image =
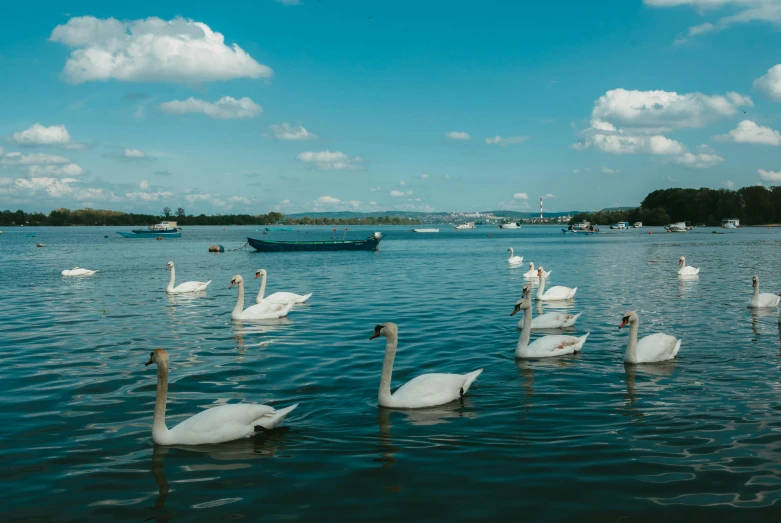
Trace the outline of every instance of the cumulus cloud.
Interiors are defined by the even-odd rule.
[[[454,140],[470,140],[471,136],[466,132],[455,131],[451,131],[446,133],[446,137],[449,139]]]
[[[23,131],[13,133],[10,139],[18,145],[27,146],[49,146],[53,145],[66,146],[73,144],[71,136],[64,125],[53,125],[48,127],[39,123],[35,123],[27,129]]]
[[[769,127],[761,126],[750,120],[743,120],[738,124],[736,128],[730,131],[725,135],[716,136],[715,139],[733,141],[737,143],[747,143],[777,146],[781,145],[781,133]]]
[[[163,103],[160,105],[160,109],[171,114],[202,113],[214,119],[231,119],[252,118],[262,113],[263,108],[248,97],[237,99],[228,96],[224,96],[214,103],[198,99],[191,97],[186,100],[176,100]]]
[[[781,101],[781,64],[777,64],[769,69],[766,74],[756,79],[753,84],[756,89],[758,89],[775,101]]]
[[[389,194],[390,196],[395,197],[411,196],[414,193],[411,191],[390,190]]]
[[[26,169],[29,176],[38,177],[57,176],[68,177],[78,176],[84,174],[85,170],[77,164],[73,163],[68,163],[63,165],[31,165]]]
[[[343,200],[330,196],[321,196],[310,203],[312,210],[316,212],[330,210],[330,211],[339,210],[347,210],[356,211],[362,209],[362,202],[355,200]]]
[[[155,192],[143,191],[138,191],[136,192],[126,192],[125,197],[129,200],[138,200],[146,202],[154,202],[166,199],[171,199],[174,195],[171,191],[159,191]],[[186,197],[190,203],[194,203],[189,200],[189,197]]]
[[[519,144],[527,141],[529,137],[520,135],[507,137],[502,137],[498,135],[492,137],[487,137],[484,141],[488,144],[494,144],[504,146],[515,144]]]
[[[424,179],[429,179],[429,175],[424,173],[420,175],[420,179],[426,180]]]
[[[104,157],[114,159],[123,162],[141,162],[155,160],[155,158],[138,149],[132,148],[120,148],[115,149],[114,151],[103,155]]]
[[[723,185],[728,189],[733,189],[735,186],[734,182],[730,180],[727,180],[723,182]]]
[[[139,184],[140,189],[147,191],[150,190],[151,187],[149,182],[147,181],[149,180],[141,180],[141,181]]]
[[[20,165],[43,164],[61,164],[70,163],[69,159],[63,156],[41,153],[23,154],[19,152],[10,152],[5,154],[0,161],[4,165]]]
[[[322,170],[352,170],[361,168],[362,159],[359,157],[350,157],[344,153],[337,151],[333,152],[326,150],[317,152],[303,152],[297,155],[297,159],[305,163],[311,164]]]
[[[513,193],[513,199],[518,200],[528,200],[529,197],[527,193],[523,192]]]
[[[602,167],[601,168],[601,172],[604,174],[609,174],[607,175],[619,173],[618,172],[618,170],[616,168],[615,170],[604,166]]]
[[[693,153],[687,152],[674,158],[674,161],[679,164],[687,167],[699,169],[713,167],[724,161],[724,159],[716,154],[700,153]]]
[[[70,46],[71,51],[63,72],[64,79],[72,83],[110,80],[146,82],[166,81],[171,82],[196,82],[250,78],[268,78],[272,76],[272,69],[259,63],[236,44],[226,45],[222,34],[213,31],[204,23],[178,17],[168,21],[155,17],[122,22],[113,18],[101,19],[90,16],[70,18],[66,24],[55,26],[49,40]]]
[[[763,180],[776,183],[781,182],[781,171],[772,171],[761,169],[757,171]]]
[[[302,141],[316,139],[317,137],[315,134],[310,132],[301,125],[294,126],[286,122],[279,124],[274,124],[270,126],[273,133],[273,137],[280,140],[295,141]]]
[[[0,193],[13,196],[34,197],[47,196],[53,198],[71,198],[77,201],[109,201],[113,202],[121,200],[113,192],[100,188],[83,187],[76,178],[33,177],[31,178],[20,178],[13,180],[8,178],[0,179]]]

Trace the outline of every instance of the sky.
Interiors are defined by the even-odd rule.
[[[542,196],[546,212],[638,205],[649,191],[671,187],[728,187],[781,184],[781,0],[424,1],[416,0],[258,0],[245,5],[160,1],[56,3],[46,1],[5,5],[0,25],[0,209],[45,211],[61,207],[160,213],[165,206],[195,214],[339,211],[429,211],[537,210]]]

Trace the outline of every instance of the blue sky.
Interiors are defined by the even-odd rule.
[[[101,2],[13,4],[0,22],[0,208],[48,211],[59,206],[159,212],[166,205],[196,213],[411,210],[460,211],[537,208],[542,195],[547,210],[596,209],[608,206],[635,205],[651,190],[668,187],[725,187],[781,183],[781,0],[625,0],[593,2],[261,0],[243,5],[142,2],[118,5]]]

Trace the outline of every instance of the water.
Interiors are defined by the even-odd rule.
[[[756,273],[763,292],[779,292],[781,229],[744,229],[717,236],[704,229],[685,234],[647,234],[647,229],[573,237],[551,227],[502,231],[494,228],[416,236],[400,227],[350,228],[349,237],[363,237],[378,229],[387,234],[379,252],[262,254],[246,251],[209,254],[208,244],[239,247],[255,227],[188,228],[181,240],[123,240],[111,228],[6,229],[0,240],[0,391],[0,456],[6,517],[16,521],[189,521],[301,519],[453,521],[532,516],[535,521],[709,517],[728,520],[777,516],[781,489],[781,359],[777,313],[753,315],[745,306]],[[172,361],[168,427],[204,408],[229,402],[259,402],[279,407],[300,403],[281,429],[244,441],[192,448],[153,448],[151,426],[156,381],[154,368],[143,365],[153,347],[167,348]],[[553,270],[549,284],[579,287],[570,311],[583,311],[575,332],[592,332],[581,355],[542,361],[514,361],[517,316],[510,318],[529,260]],[[400,340],[393,387],[421,373],[484,371],[463,402],[419,411],[388,411],[375,405],[385,339],[369,341],[375,325],[388,320],[399,324]],[[243,274],[251,295],[258,290],[252,275],[261,266],[269,272],[268,291],[314,292],[308,305],[295,309],[284,322],[239,326],[229,321],[237,291],[227,289],[233,274]],[[641,316],[640,336],[659,330],[684,339],[677,362],[625,370],[623,359],[627,333],[616,329],[624,313],[633,308]],[[167,260],[175,260],[178,280],[214,280],[204,297],[166,296]],[[697,281],[678,281],[676,261],[682,255],[702,272]],[[268,237],[327,238],[330,228],[296,228],[305,232],[271,233]],[[92,278],[61,278],[59,271],[76,265],[101,270]],[[509,268],[505,260],[509,246],[525,258],[521,268]]]

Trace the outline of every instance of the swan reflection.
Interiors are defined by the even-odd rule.
[[[536,371],[541,368],[543,372],[548,372],[552,369],[572,368],[576,363],[579,357],[579,353],[575,353],[570,355],[553,358],[527,359],[515,358],[515,365],[519,368],[523,388],[525,389],[524,407],[529,408],[533,406],[532,399],[535,393],[534,384]]]
[[[684,274],[678,274],[678,281],[679,297],[683,298],[686,294],[696,290],[699,283],[699,274],[690,275]]]
[[[293,323],[286,317],[283,318],[264,320],[248,323],[244,323],[240,321],[232,322],[234,334],[233,338],[236,340],[236,345],[239,355],[243,356],[247,348],[254,347],[264,347],[270,344],[270,340],[262,339],[256,342],[247,343],[246,337],[251,337],[257,335],[264,335],[281,330],[284,326]]]
[[[752,308],[750,310],[752,319],[751,320],[752,331],[755,336],[760,336],[761,334],[759,328],[762,317],[763,318],[771,317],[776,318],[778,314],[775,309],[763,308]]]
[[[627,407],[634,408],[637,398],[637,377],[649,379],[642,381],[641,386],[644,390],[652,392],[656,395],[668,387],[668,384],[662,383],[663,379],[672,376],[677,365],[677,360],[671,360],[669,361],[653,364],[637,364],[625,363],[625,380],[627,391]],[[639,411],[635,411],[635,414],[644,415]]]

